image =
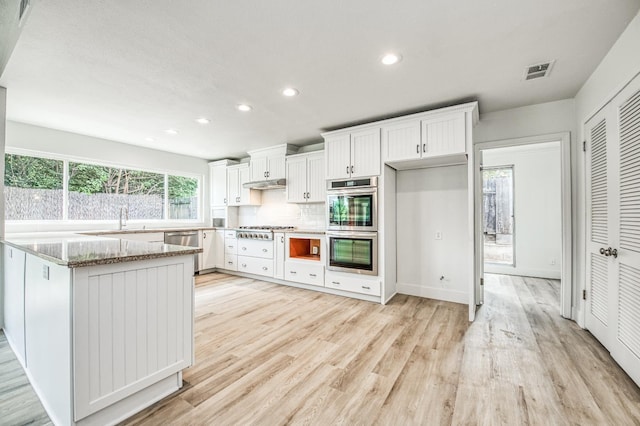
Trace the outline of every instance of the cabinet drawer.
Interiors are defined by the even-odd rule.
[[[233,239],[225,239],[225,250],[224,248],[225,254],[231,254],[235,255],[238,253],[237,246],[237,240]]]
[[[366,279],[359,277],[350,277],[333,273],[328,271],[325,276],[325,287],[343,290],[351,292],[380,296],[380,280],[374,280]]]
[[[224,231],[225,235],[225,238],[230,239],[236,239],[236,231],[234,230],[226,230]]]
[[[274,275],[274,263],[272,259],[268,259],[244,256],[237,256],[238,271],[253,274],[271,277],[275,276]]]
[[[237,255],[233,254],[225,253],[224,262],[224,269],[235,271],[239,270],[238,269],[237,264]]]
[[[294,262],[289,261],[285,263],[285,280],[307,284],[320,286],[324,286],[324,265],[317,265]]]
[[[270,259],[273,259],[274,244],[273,241],[265,241],[246,239],[241,238],[237,240],[238,252],[237,250],[238,255]]]

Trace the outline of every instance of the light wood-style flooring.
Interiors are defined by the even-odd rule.
[[[558,315],[558,281],[493,275],[486,276],[486,303],[478,312],[477,321],[469,325],[467,306],[399,295],[386,306],[216,273],[198,277],[196,293],[196,365],[184,372],[185,388],[126,421],[127,425],[249,425],[305,424],[314,425],[353,424],[406,425],[416,424],[471,425],[550,425],[640,425],[640,391],[591,334]]]

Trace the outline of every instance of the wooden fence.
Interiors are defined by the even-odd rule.
[[[486,235],[511,235],[513,232],[513,190],[512,177],[497,177],[491,177],[483,180],[483,230]]]
[[[157,195],[89,194],[70,192],[68,214],[70,220],[118,220],[121,207],[126,206],[130,220],[147,220],[162,219],[164,211],[164,197]],[[5,187],[4,207],[6,220],[63,220],[63,190],[32,189]],[[169,219],[197,219],[198,207],[198,197],[170,199],[169,210]]]

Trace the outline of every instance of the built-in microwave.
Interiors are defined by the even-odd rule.
[[[329,181],[327,191],[327,229],[337,231],[377,231],[377,177],[348,180],[337,180]]]
[[[327,241],[328,252],[327,261],[327,269],[337,271],[371,275],[378,275],[378,269],[377,267],[378,261],[377,232],[327,232]]]

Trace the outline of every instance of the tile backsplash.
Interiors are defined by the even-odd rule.
[[[284,226],[293,226],[303,229],[325,229],[325,203],[294,204],[286,203],[285,190],[276,189],[278,190],[267,190],[262,192],[262,205],[258,206],[244,206],[239,208],[238,217],[239,226],[265,225]]]

